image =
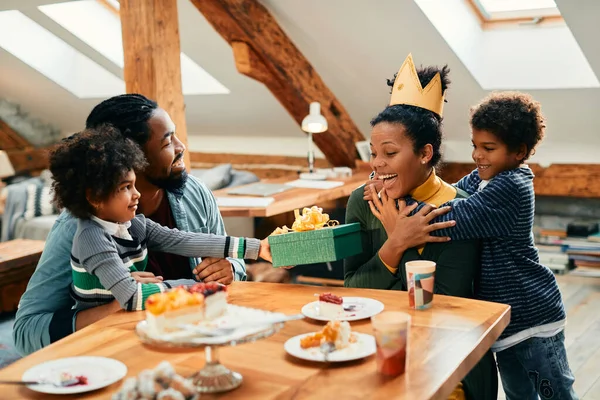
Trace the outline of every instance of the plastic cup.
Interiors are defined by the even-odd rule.
[[[376,357],[377,371],[383,375],[392,377],[400,375],[405,372],[407,363],[408,341],[409,331],[411,318],[409,314],[393,311],[385,311],[372,317],[371,321],[377,346]]]
[[[410,261],[405,264],[407,279],[407,285],[409,301],[409,306],[414,309],[421,310],[429,308],[433,300],[434,292],[435,275],[436,263],[431,261]]]

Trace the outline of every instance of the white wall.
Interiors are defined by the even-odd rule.
[[[291,138],[287,137],[279,138],[257,136],[250,138],[241,136],[191,135],[187,138],[189,151],[211,153],[249,154],[254,155],[277,155],[301,157],[307,157],[307,140],[303,138]],[[552,164],[596,164],[600,162],[600,146],[583,143],[553,142],[542,142],[530,161],[545,166]],[[443,148],[444,160],[448,162],[472,162],[471,153],[472,148],[469,140],[453,140],[445,139]],[[324,158],[324,154],[315,147],[315,158]]]
[[[190,151],[209,153],[249,154],[256,155],[270,155],[291,156],[306,157],[308,149],[308,141],[306,137],[297,137],[237,136],[205,135],[196,135],[188,134],[188,147]],[[315,158],[324,158],[323,153],[315,146]]]

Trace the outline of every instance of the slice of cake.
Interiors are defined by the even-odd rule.
[[[343,300],[342,298],[331,293],[324,293],[319,296],[318,311],[318,315],[325,318],[332,319],[336,319],[343,316]]]
[[[227,287],[214,282],[208,283],[198,283],[188,289],[190,293],[201,293],[204,297],[204,319],[211,320],[215,319],[225,314],[227,307]]]
[[[178,326],[184,324],[195,324],[203,321],[216,319],[225,313],[227,308],[227,292],[225,286],[213,282],[209,283],[199,283],[191,287],[177,287],[167,292],[154,294],[148,297],[145,304],[146,310],[146,319],[151,333],[158,334],[180,330]]]
[[[335,348],[338,350],[348,347],[352,343],[356,341],[356,338],[352,335],[350,325],[347,321],[329,321],[325,327],[319,332],[302,338],[299,345],[304,349],[313,347],[317,347],[326,342],[331,342],[335,344]]]

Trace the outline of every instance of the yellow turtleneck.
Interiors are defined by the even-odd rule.
[[[419,202],[435,205],[437,207],[455,198],[457,192],[455,187],[445,182],[437,176],[434,168],[426,181],[409,193],[412,198]],[[382,261],[389,271],[394,274],[397,272],[398,268],[395,268],[388,265]],[[418,248],[419,255],[421,254],[425,246],[425,245]]]
[[[437,176],[434,168],[427,180],[421,185],[408,194],[412,197],[412,198],[419,202],[435,205],[437,207],[455,198],[457,192],[455,187],[445,182]]]

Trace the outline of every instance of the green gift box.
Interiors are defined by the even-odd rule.
[[[303,264],[310,264],[335,261],[358,254],[362,251],[362,246],[359,223],[352,223],[310,231],[294,232],[270,236],[268,238],[272,256],[273,267],[292,266]]]

